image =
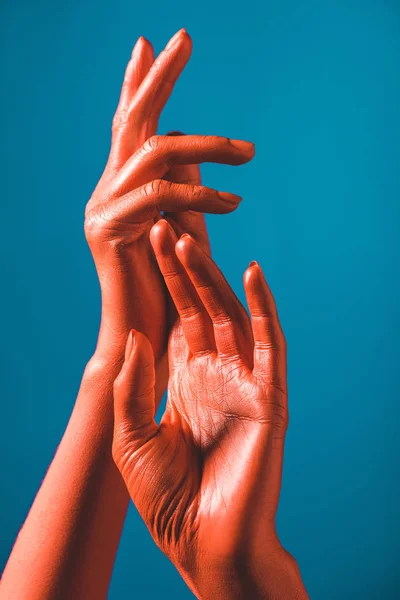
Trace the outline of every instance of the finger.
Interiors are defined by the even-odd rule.
[[[171,327],[168,342],[168,365],[170,374],[175,370],[181,369],[187,362],[190,357],[191,352],[184,333],[181,320],[177,317]],[[176,311],[174,304],[173,306],[174,310]]]
[[[176,255],[175,250],[177,239],[176,235],[169,223],[162,219],[153,226],[150,233],[150,240],[161,272],[181,320],[183,332],[190,350],[193,354],[215,351],[215,345],[212,324],[205,308],[186,272]]]
[[[279,320],[274,299],[258,263],[253,261],[244,274],[244,286],[250,313],[254,340],[254,366],[253,375],[268,385],[272,385],[286,392],[286,346],[283,332]]]
[[[191,210],[202,212],[209,212],[213,214],[222,214],[231,212],[237,208],[241,198],[228,192],[221,192],[202,186],[195,186],[184,184],[177,184],[162,180],[155,180],[118,199],[104,203],[91,210],[86,217],[85,226],[86,235],[96,234],[102,231],[113,240],[116,233],[125,235],[131,233],[130,227],[151,220],[158,216],[161,211],[169,211],[173,212]]]
[[[124,364],[114,383],[114,439],[113,446],[115,450],[120,450],[128,443],[130,448],[132,443],[141,442],[157,433],[158,427],[154,419],[155,413],[155,396],[154,392],[155,378],[154,356],[150,341],[141,333],[132,329],[127,341]]]
[[[167,45],[154,62],[150,70],[140,86],[138,91],[133,100],[130,107],[130,112],[134,112],[137,123],[147,122],[148,126],[148,135],[154,135],[156,131],[159,117],[162,110],[168,99],[179,76],[190,58],[192,46],[191,40],[185,29],[182,29],[173,36]]]
[[[254,155],[254,147],[252,143],[240,140],[233,140],[225,137],[192,135],[185,136],[154,136],[148,139],[143,145],[126,163],[116,177],[110,194],[115,197],[125,193],[151,180],[164,177],[172,166],[187,165],[209,162],[233,165],[241,165],[252,159]]]
[[[204,251],[211,256],[211,251],[209,239],[207,232],[205,217],[202,213],[197,213],[192,211],[178,213],[165,213],[164,217],[172,226],[178,238],[184,233],[189,233],[197,242]],[[201,177],[199,165],[193,164],[191,165],[184,165],[172,166],[164,177],[164,179],[178,183],[185,183],[195,185],[201,185]],[[172,136],[185,135],[181,132],[177,131],[171,131],[167,135]]]
[[[212,321],[216,346],[220,354],[229,357],[236,357],[240,355],[252,364],[252,358],[249,354],[249,349],[252,345],[252,335],[249,321],[246,311],[237,298],[221,272],[211,258],[206,255],[189,235],[184,234],[176,245],[176,254],[187,272]]]
[[[141,36],[136,43],[133,49],[131,57],[126,69],[122,86],[119,102],[116,113],[117,121],[125,122],[129,108],[133,98],[150,69],[154,61],[154,51],[150,42]]]
[[[154,52],[151,43],[141,36],[135,45],[129,62],[126,69],[123,82],[118,106],[113,119],[112,130],[112,142],[108,166],[114,170],[118,170],[142,143],[146,138],[141,139],[138,137],[137,127],[129,111],[130,105],[140,85],[150,69],[154,61]]]

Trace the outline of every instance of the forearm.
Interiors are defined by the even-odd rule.
[[[77,400],[65,433],[14,547],[3,575],[0,591],[0,597],[15,600],[82,599],[86,600],[106,598],[108,587],[128,504],[128,493],[112,460],[111,451],[113,421],[112,392],[113,382],[119,370],[123,354],[115,349],[115,353],[104,366],[96,354],[86,368]]]

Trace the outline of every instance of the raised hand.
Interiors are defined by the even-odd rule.
[[[170,331],[169,298],[149,241],[149,231],[162,212],[177,232],[189,231],[204,249],[209,249],[203,212],[225,213],[234,210],[240,199],[233,194],[224,194],[201,186],[198,163],[205,161],[240,164],[250,160],[255,152],[252,144],[215,137],[171,135],[155,136],[159,115],[191,53],[191,40],[183,29],[170,42],[155,61],[151,44],[142,38],[136,44],[127,68],[119,105],[113,122],[111,151],[105,170],[86,209],[85,232],[96,264],[102,291],[102,319],[97,347],[85,370],[78,397],[66,430],[12,551],[1,581],[1,597],[22,600],[93,600],[105,600],[129,500],[128,493],[111,455],[113,424],[113,384],[123,360],[126,338],[131,328],[137,328],[148,336],[155,354],[157,376],[156,403],[160,400],[167,381],[167,339]]]
[[[180,318],[170,339],[169,350],[170,373],[166,411],[159,426],[155,421],[155,373],[152,346],[140,331],[131,332],[127,343],[124,365],[114,385],[115,412],[113,454],[133,500],[158,545],[177,567],[198,598],[307,598],[295,561],[281,546],[275,530],[275,516],[280,492],[284,441],[288,421],[285,342],[272,295],[257,263],[252,263],[245,272],[244,283],[251,320],[215,264],[190,236],[184,234],[178,242],[174,231],[164,219],[152,227],[151,240],[158,263]]]
[[[110,156],[103,175],[86,208],[85,232],[96,264],[102,291],[102,319],[98,355],[104,351],[107,360],[115,347],[116,355],[125,345],[126,335],[133,326],[147,334],[154,350],[161,393],[166,385],[166,351],[169,328],[167,294],[150,246],[148,237],[151,226],[159,219],[162,211],[178,232],[186,231],[192,234],[205,249],[208,243],[202,212],[228,213],[236,208],[240,200],[235,194],[217,191],[200,185],[198,164],[206,161],[234,165],[245,163],[254,156],[253,144],[215,136],[183,135],[156,136],[158,119],[176,81],[188,60],[191,52],[191,41],[185,30],[181,30],[171,40],[155,61],[151,44],[141,37],[135,47],[126,72],[120,100],[113,123],[113,135]]]

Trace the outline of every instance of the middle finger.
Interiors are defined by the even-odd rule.
[[[176,254],[189,276],[212,321],[217,351],[224,356],[234,358],[242,356],[248,366],[252,368],[253,338],[249,318],[243,306],[237,298],[222,273],[212,259],[204,253],[191,236],[184,234],[176,244]]]
[[[180,317],[183,331],[190,350],[194,355],[215,350],[215,344],[212,325],[206,310],[193,285],[177,257],[175,251],[177,238],[170,224],[166,220],[162,219],[152,227],[150,234],[150,240],[161,272],[164,278],[167,287]]]
[[[185,29],[180,29],[171,39],[165,48],[159,55],[153,64],[140,86],[132,101],[129,112],[134,115],[135,122],[141,127],[145,124],[148,130],[146,137],[153,135],[156,132],[158,120],[161,112],[167,101],[179,76],[190,58],[192,46],[191,39]]]
[[[185,135],[187,136],[153,136],[129,159],[116,176],[114,180],[111,197],[120,196],[149,181],[162,178],[172,166],[196,164],[207,162],[232,165],[241,165],[251,160],[254,155],[254,144],[241,140],[234,140],[225,137],[215,136]]]

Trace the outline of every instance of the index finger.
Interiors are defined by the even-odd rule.
[[[190,58],[192,46],[191,39],[184,28],[173,36],[167,45],[154,62],[139,88],[132,102],[131,109],[135,111],[135,118],[140,125],[144,120],[147,124],[146,139],[156,132],[159,116],[168,99],[179,76]]]

